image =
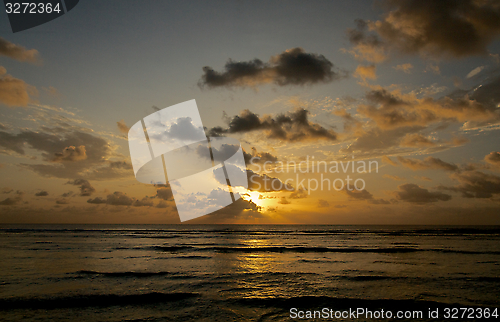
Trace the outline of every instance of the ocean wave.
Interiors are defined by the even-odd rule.
[[[112,277],[149,277],[158,276],[175,275],[179,275],[179,273],[163,271],[155,272],[139,272],[135,271],[115,272],[103,272],[88,270],[81,270],[76,272],[76,274],[81,275],[96,275]]]
[[[101,307],[116,306],[143,305],[166,302],[176,301],[180,301],[198,297],[199,293],[183,292],[166,293],[160,292],[149,292],[151,293],[131,294],[120,295],[116,294],[101,294],[83,295],[65,296],[45,298],[18,298],[0,299],[0,310],[25,309],[54,309],[80,307]]]
[[[198,247],[187,245],[165,245],[163,246],[151,246],[152,249],[169,252],[190,251],[209,251],[221,253],[258,253],[262,252],[273,253],[283,253],[287,252],[302,253],[390,253],[388,254],[397,253],[433,252],[465,254],[485,254],[500,255],[500,251],[480,251],[468,250],[446,249],[417,248],[413,247],[386,247],[376,248],[354,247],[328,247],[306,246],[274,246],[252,247],[232,247],[228,246]]]

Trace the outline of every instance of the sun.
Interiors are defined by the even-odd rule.
[[[247,201],[250,201],[260,207],[266,207],[270,205],[270,200],[268,199],[263,199],[262,197],[262,193],[255,191],[250,191],[246,190],[248,191],[240,192],[241,198]]]

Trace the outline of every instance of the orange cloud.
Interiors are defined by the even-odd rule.
[[[374,65],[362,66],[364,65],[358,65],[353,75],[354,77],[361,78],[364,82],[368,79],[374,80],[377,79],[376,72],[376,66]]]
[[[0,55],[2,55],[19,61],[24,62],[36,63],[40,61],[38,51],[34,49],[27,50],[25,47],[18,45],[12,43],[1,37],[0,38]]]

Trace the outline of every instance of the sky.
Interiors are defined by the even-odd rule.
[[[500,224],[500,3],[486,0],[442,1],[263,1],[241,2],[219,1],[82,1],[70,12],[41,26],[13,34],[5,12],[0,22],[0,223],[86,223],[147,224],[180,223],[170,184],[143,184],[134,178],[127,139],[128,129],[141,119],[165,107],[195,99],[207,136],[238,139],[244,150],[249,188],[234,187],[242,197],[228,207],[185,223],[296,224],[444,224],[448,225]],[[348,176],[357,186],[347,186]]]

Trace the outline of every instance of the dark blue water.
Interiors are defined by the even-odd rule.
[[[326,307],[339,310],[360,307],[393,309],[422,309],[458,306],[495,308],[500,306],[500,227],[384,226],[297,226],[149,225],[1,225],[0,234],[0,320],[49,321],[272,321],[290,320],[290,307],[312,310]]]

